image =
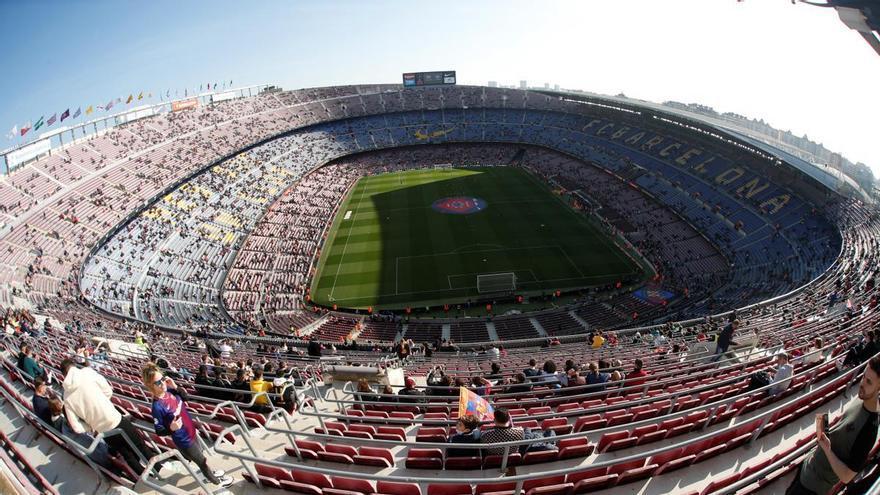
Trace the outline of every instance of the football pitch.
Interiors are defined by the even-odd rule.
[[[535,294],[607,284],[639,273],[638,265],[581,214],[570,208],[548,187],[524,169],[512,167],[480,167],[412,170],[360,178],[345,198],[330,228],[311,287],[313,303],[349,308],[397,309],[459,303],[478,297],[478,276],[490,274],[515,274],[516,294]]]

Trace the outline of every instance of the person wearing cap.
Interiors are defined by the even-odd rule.
[[[415,388],[416,386],[415,380],[411,377],[407,377],[404,383],[405,385],[403,389],[398,392],[399,402],[404,403],[419,403],[424,401],[424,392]]]

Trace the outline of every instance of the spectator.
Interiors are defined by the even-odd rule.
[[[209,398],[214,398],[214,391],[206,387],[212,386],[213,382],[208,375],[208,368],[206,364],[201,364],[195,379],[195,389],[198,396]]]
[[[646,382],[646,378],[648,374],[643,368],[643,362],[640,358],[636,358],[634,362],[634,369],[630,373],[626,375],[627,382],[626,385],[629,386],[641,386]]]
[[[768,395],[773,396],[777,395],[787,389],[793,373],[793,369],[789,363],[790,359],[788,354],[784,353],[778,353],[775,358],[776,368],[758,372],[752,375],[750,381],[749,390],[756,390],[769,385],[774,385],[768,391]]]
[[[567,375],[567,387],[574,387],[586,385],[586,381],[584,377],[579,375],[578,370],[573,368],[568,370]]]
[[[187,409],[186,402],[187,396],[185,390],[177,388],[173,380],[164,376],[155,364],[149,364],[142,369],[141,377],[145,386],[152,396],[152,415],[156,434],[160,436],[171,436],[174,444],[184,458],[196,464],[209,482],[224,488],[232,484],[234,478],[225,475],[224,471],[212,471],[208,466],[204,454],[197,437],[196,429]]]
[[[372,388],[367,380],[362,378],[358,382],[356,395],[355,393],[356,400],[363,402],[374,402],[378,401],[378,397],[374,394]]]
[[[264,380],[264,375],[262,369],[258,369],[255,374],[254,379],[250,381],[249,388],[253,394],[251,397],[262,392],[268,393],[272,391],[272,382]],[[265,394],[256,396],[252,409],[257,412],[270,412],[271,410],[269,397]]]
[[[459,418],[456,424],[456,433],[449,437],[449,443],[480,443],[481,433],[479,426],[479,422],[475,416],[468,414]],[[479,449],[448,448],[446,452],[446,457],[472,457],[479,456]]]
[[[110,401],[112,389],[106,379],[90,368],[77,368],[73,359],[68,358],[61,362],[61,371],[64,376],[63,384],[64,396],[64,411],[72,431],[79,434],[89,432],[104,433],[119,427],[134,446],[135,452],[122,435],[112,435],[104,439],[110,449],[122,455],[128,465],[137,475],[141,475],[145,469],[136,452],[140,453],[146,461],[157,453],[145,445],[137,428],[133,425],[129,416],[120,414]],[[162,463],[157,463],[154,467],[154,472],[158,474]]]
[[[491,362],[491,371],[484,377],[488,380],[494,380],[497,382],[503,378],[503,373],[499,363],[497,362]]]
[[[517,373],[513,378],[511,383],[504,392],[507,393],[526,393],[531,391],[532,385],[527,382],[526,375],[523,373]]]
[[[39,377],[46,377],[45,370],[39,365],[37,360],[34,356],[29,344],[23,344],[20,349],[17,366],[31,381]]]
[[[823,346],[823,339],[820,337],[816,337],[813,342],[811,346],[808,350],[803,360],[804,364],[810,366],[815,365],[821,363],[824,359],[823,353],[821,350]]]
[[[226,369],[223,367],[217,367],[215,370],[215,377],[211,385],[219,390],[213,390],[214,397],[221,401],[226,401],[234,399],[234,394],[232,391],[232,385],[226,375]]]
[[[233,396],[233,400],[237,402],[249,402],[249,395],[241,392],[250,391],[250,384],[246,374],[248,371],[244,368],[238,368],[235,379],[232,383],[232,389],[236,391]]]
[[[601,348],[604,344],[606,340],[603,336],[601,330],[597,330],[593,336],[591,345],[594,350]]]
[[[505,408],[499,408],[494,410],[494,428],[484,431],[480,438],[480,443],[490,444],[523,440],[525,437],[525,433],[522,427],[513,427],[508,410]],[[505,448],[488,448],[485,455],[502,455]],[[509,452],[517,452],[516,448],[512,447]]]
[[[717,339],[715,356],[714,356],[713,361],[717,361],[721,359],[723,355],[727,352],[732,342],[733,335],[740,325],[740,321],[737,319],[725,325],[719,334]]]
[[[551,387],[557,389],[561,388],[567,384],[567,376],[558,374],[555,362],[551,360],[547,360],[544,364],[540,376],[540,383]]]
[[[72,439],[81,446],[89,449],[94,441],[94,437],[87,433],[75,433],[71,428],[66,418],[63,414],[64,404],[60,398],[53,396],[48,401],[49,414],[50,416],[48,423],[63,435]],[[98,443],[96,447],[88,457],[97,464],[109,470],[117,470],[111,461],[108,446],[103,440]]]
[[[536,360],[533,358],[528,361],[529,367],[523,370],[523,374],[528,378],[539,376],[541,373],[537,366]]]
[[[416,389],[416,384],[413,378],[407,377],[404,383],[404,388],[398,392],[398,401],[402,403],[417,403],[424,402],[424,393],[420,390]]]
[[[308,356],[315,357],[321,357],[322,353],[322,347],[320,343],[313,337],[311,337],[308,342],[307,351]]]
[[[395,351],[399,359],[403,360],[410,356],[411,352],[411,349],[408,341],[402,339],[397,345]]]
[[[32,400],[32,405],[34,413],[43,421],[50,424],[52,415],[49,408],[49,401],[55,394],[51,394],[45,379],[41,376],[34,379],[34,394]]]
[[[610,374],[599,372],[599,365],[595,362],[591,362],[589,365],[589,371],[585,378],[587,385],[601,385],[601,386],[593,388],[592,391],[601,391],[605,390],[606,386],[605,384],[611,379]]]
[[[222,340],[219,348],[220,352],[221,359],[229,359],[233,351],[233,349],[229,343],[227,339]],[[285,351],[286,353],[286,348]]]
[[[501,355],[501,353],[499,349],[494,345],[492,345],[488,350],[486,354],[489,359],[494,360],[500,359]]]
[[[492,385],[487,379],[482,377],[474,376],[471,380],[471,389],[478,395],[483,396],[488,395],[492,393]]]
[[[825,424],[822,414],[816,417],[817,448],[813,449],[802,463],[794,480],[787,490],[786,495],[825,495],[839,482],[848,484],[864,466],[876,441],[880,419],[878,399],[880,392],[880,357],[874,357],[869,361],[861,380],[858,391],[860,401],[856,401],[845,410],[840,421],[833,426]]]

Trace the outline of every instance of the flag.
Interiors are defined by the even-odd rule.
[[[43,118],[45,117],[41,116],[36,123],[33,128],[35,131],[44,125]]]
[[[199,91],[202,91],[203,85],[200,84],[199,89]]]
[[[494,409],[487,401],[480,396],[464,387],[460,387],[459,402],[459,418],[469,414],[474,415],[480,421],[494,420]]]
[[[138,100],[142,100],[143,98],[143,92],[140,92],[137,98]]]
[[[114,101],[111,99],[105,107],[104,106],[105,111],[109,111],[113,106],[114,105]]]
[[[72,117],[74,119],[78,118],[81,114],[81,107],[78,107],[77,111],[76,111]],[[90,108],[91,108],[90,106],[88,110],[87,108],[87,112],[90,113]]]
[[[185,97],[188,96],[188,88],[185,88]]]
[[[214,83],[213,85],[213,89],[216,90],[217,86],[217,83]]]
[[[128,104],[130,104],[133,100],[134,99],[133,94],[130,94],[125,103]]]
[[[18,130],[17,125],[14,125],[10,132],[7,136],[7,138],[11,140],[17,133],[18,135]]]
[[[85,110],[86,115],[89,115],[94,112],[92,104],[91,106],[90,104],[86,111]]]
[[[152,98],[152,94],[150,91],[147,96],[148,98]]]
[[[23,136],[29,131],[31,127],[31,123],[29,121],[28,124],[22,126],[20,130],[20,135]]]
[[[170,98],[170,89],[168,89],[166,93],[166,98]]]
[[[233,82],[231,79],[229,84],[231,88],[232,84],[233,86]]]
[[[52,125],[56,122],[57,118],[57,112],[56,114],[52,114],[54,115],[48,119],[47,123],[47,127]]]
[[[63,122],[65,119],[70,117],[70,113],[69,108],[63,112],[60,117],[60,121]]]

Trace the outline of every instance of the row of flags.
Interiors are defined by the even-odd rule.
[[[71,107],[60,113],[54,113],[47,120],[43,114],[36,122],[30,121],[20,126],[16,124],[5,137],[10,140],[16,137],[24,137],[31,131],[36,132],[44,127],[49,128],[57,122],[61,123],[68,119],[74,120],[84,116],[88,116],[97,111],[110,112],[115,106],[128,105],[134,102],[153,98],[153,93],[141,91],[136,96],[131,92],[126,99],[120,98],[110,99],[105,105],[89,105],[84,109],[80,106],[71,114]],[[191,94],[195,95],[204,91],[215,91],[220,87],[225,90],[227,86],[226,80],[219,83],[200,84],[197,91],[194,87]],[[171,100],[173,95],[170,88],[162,94],[161,90],[158,94],[160,101]],[[189,88],[184,88],[183,97],[188,97],[190,93]],[[174,92],[174,98],[180,97],[180,92],[178,88]],[[232,87],[234,81],[228,80],[228,87]]]

